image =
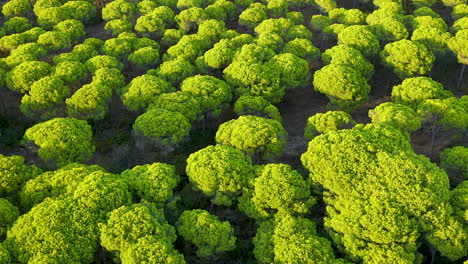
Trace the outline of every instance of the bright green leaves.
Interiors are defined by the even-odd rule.
[[[239,208],[251,218],[259,219],[271,217],[273,213],[295,213],[304,214],[308,212],[311,206],[315,204],[316,200],[311,195],[311,182],[303,179],[299,172],[292,169],[289,165],[283,164],[269,164],[257,168],[257,177],[251,181],[251,185],[248,190],[244,190],[243,196],[239,198]]]
[[[20,216],[20,212],[19,209],[6,199],[0,198],[0,240],[3,240],[5,237],[8,229],[12,226],[16,219]],[[1,256],[0,259],[1,261]]]
[[[228,221],[220,221],[216,216],[209,214],[206,210],[196,209],[197,210],[184,211],[176,224],[177,230],[180,236],[197,246],[197,255],[200,257],[205,258],[215,254],[235,249],[236,238],[233,233],[235,232]]]
[[[49,162],[59,167],[61,167],[69,163],[76,162],[80,162],[88,160],[94,152],[95,148],[92,142],[92,133],[91,128],[85,121],[72,118],[56,118],[37,124],[26,130],[24,136],[25,144],[28,145],[32,143],[40,148],[37,151],[38,155],[46,162]]]
[[[371,119],[372,123],[382,123],[394,126],[402,130],[410,133],[415,131],[421,127],[421,121],[415,110],[405,105],[388,102],[379,105],[373,110],[369,110],[369,116]]]
[[[418,75],[424,75],[430,71],[435,60],[435,55],[422,44],[417,42],[404,39],[402,40],[387,44],[381,52],[380,57],[385,64],[393,68],[394,73],[401,79],[412,77]]]
[[[108,250],[113,251],[124,252],[141,239],[147,236],[156,238],[171,243],[176,240],[175,228],[167,223],[162,210],[155,207],[155,205],[150,203],[142,203],[128,206],[123,206],[112,211],[106,224],[100,224],[101,238],[101,244]]]
[[[330,99],[331,107],[336,107],[345,110],[352,110],[367,100],[370,87],[366,79],[362,76],[360,72],[349,66],[334,64],[330,64],[315,72],[313,81],[314,89],[326,95]]]
[[[443,85],[435,81],[429,77],[414,77],[405,79],[401,84],[393,87],[392,92],[392,100],[397,103],[404,104],[413,108],[413,109],[417,109],[418,105],[424,101],[428,99],[443,99],[448,98],[453,96],[451,92],[444,89]]]
[[[43,171],[35,166],[29,166],[25,165],[24,157],[20,156],[5,156],[0,154],[0,197],[3,197],[15,194],[20,190],[24,183],[28,180],[33,178]]]
[[[345,44],[350,46],[358,50],[366,57],[372,57],[378,53],[380,49],[379,41],[377,37],[365,26],[357,25],[353,25],[355,26],[350,26],[342,30],[338,35],[338,44]]]
[[[36,81],[46,76],[51,72],[52,68],[48,63],[40,61],[26,61],[15,67],[14,69],[7,73],[5,81],[8,88],[14,91],[25,93],[29,91],[32,84]]]
[[[304,136],[307,140],[311,140],[319,134],[325,133],[342,129],[352,128],[356,123],[353,119],[348,113],[341,111],[330,111],[323,113],[318,113],[308,118],[305,130],[304,131]]]
[[[314,222],[308,219],[300,217],[296,217],[286,214],[284,215],[278,215],[273,219],[261,223],[253,240],[254,246],[254,254],[259,263],[276,263],[280,264],[287,263],[323,264],[340,263],[335,261],[334,253],[330,242],[317,234]]]
[[[173,165],[161,163],[152,163],[154,164],[139,165],[127,170],[123,171],[121,175],[126,183],[128,184],[129,188],[134,195],[143,200],[160,204],[164,203],[171,198],[173,193],[172,191],[176,186],[179,180],[179,175],[175,174],[175,169]]]
[[[167,147],[178,144],[184,137],[188,136],[191,128],[191,125],[184,115],[180,113],[162,109],[155,108],[150,110],[139,116],[136,119],[133,126],[134,131],[141,134],[146,137],[155,140],[157,144]]]
[[[241,150],[257,159],[269,160],[281,155],[288,135],[279,121],[273,120],[255,116],[242,116],[237,119],[231,120],[220,125],[216,134],[216,142],[219,144],[227,145],[235,147]]]
[[[456,147],[444,149],[440,154],[441,166],[447,173],[453,182],[457,183],[464,180],[468,180],[468,148],[461,146],[456,146]]]
[[[252,96],[244,95],[239,98],[234,105],[234,111],[238,116],[247,115],[252,115],[261,117],[268,118],[279,121],[281,121],[282,118],[279,111],[277,107],[271,104],[266,100],[262,97],[258,96]]]
[[[213,196],[213,203],[217,204],[230,206],[234,198],[239,194],[242,189],[247,186],[249,181],[254,175],[254,170],[250,157],[245,155],[242,151],[229,146],[219,145],[214,146],[209,146],[196,152],[191,154],[187,160],[187,164],[186,171],[190,181],[198,189],[208,196]]]
[[[160,78],[152,75],[145,74],[137,77],[132,80],[127,87],[124,88],[122,92],[122,101],[129,110],[138,112],[147,108],[149,104],[155,100],[157,96],[163,93],[171,92],[175,91],[174,87],[170,86],[172,85]]]

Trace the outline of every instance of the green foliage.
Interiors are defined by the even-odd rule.
[[[126,108],[132,111],[138,112],[147,108],[150,103],[154,102],[158,95],[169,92],[174,92],[175,88],[171,86],[171,84],[160,78],[149,74],[145,74],[137,77],[132,80],[122,91],[122,101]]]
[[[120,91],[121,89],[125,84],[125,77],[121,72],[120,70],[113,68],[103,68],[96,71],[92,79],[92,83],[99,85],[106,86],[110,88],[115,91]]]
[[[428,27],[440,29],[442,31],[447,31],[448,27],[444,20],[441,18],[436,18],[429,16],[417,16],[412,19],[412,23],[411,25],[412,29],[416,29],[421,28]]]
[[[73,1],[68,1],[63,4],[63,8],[67,8],[70,12],[69,16],[73,19],[78,20],[84,23],[88,23],[92,22],[92,20],[96,18],[97,12],[96,8],[93,4],[88,1],[76,0],[71,0]]]
[[[11,263],[11,259],[10,255],[8,251],[3,245],[4,244],[0,243],[0,263],[10,264]]]
[[[444,89],[443,85],[435,81],[429,77],[414,77],[405,79],[401,84],[393,87],[392,92],[392,100],[397,103],[407,105],[417,110],[418,105],[424,101],[428,99],[443,99],[448,98],[454,95],[449,91]]]
[[[226,33],[227,29],[224,21],[212,19],[210,19],[203,22],[199,25],[197,35],[201,35],[203,39],[209,38],[211,43],[210,44],[210,45],[215,42],[220,40],[225,33]]]
[[[309,63],[318,60],[320,57],[320,50],[316,47],[315,47],[311,41],[307,39],[297,38],[295,39],[290,41],[285,44],[281,52],[284,53],[291,53],[299,57],[308,61]]]
[[[105,55],[112,56],[118,58],[122,58],[126,57],[130,54],[132,53],[133,49],[132,50],[132,45],[128,40],[119,38],[112,38],[105,41],[103,46],[102,47],[102,51]]]
[[[312,77],[309,70],[309,63],[305,60],[291,53],[282,53],[284,54],[279,54],[273,57],[268,63],[275,71],[279,73],[280,81],[280,86],[286,87],[286,89],[291,89],[305,87],[310,83]]]
[[[110,31],[113,36],[117,36],[122,33],[127,32],[131,32],[131,31],[133,27],[132,23],[126,19],[115,19],[110,21],[109,21],[105,24],[104,29],[108,31]]]
[[[131,192],[136,196],[143,200],[160,204],[164,203],[171,198],[173,193],[172,190],[176,187],[180,177],[175,172],[175,167],[172,165],[155,162],[157,163],[136,166],[131,169],[126,170],[121,173],[121,176],[128,185]]]
[[[135,65],[140,68],[144,69],[156,66],[159,62],[159,51],[156,49],[152,47],[144,47],[135,51],[131,54],[128,56],[128,60]]]
[[[450,31],[455,33],[461,30],[463,30],[468,29],[468,17],[464,17],[455,21],[452,27],[450,27]]]
[[[85,65],[80,62],[74,61],[65,61],[57,64],[53,69],[53,76],[56,77],[60,78],[65,84],[71,84],[79,81],[87,77],[88,75],[87,69],[86,69]]]
[[[241,190],[248,185],[249,180],[254,176],[253,166],[250,157],[245,155],[242,151],[229,146],[220,145],[209,146],[191,154],[187,160],[186,172],[189,179],[196,189],[200,190],[204,195],[213,197],[212,202],[219,205],[230,206],[237,195],[239,195]]]
[[[62,112],[61,105],[62,107],[65,100],[71,94],[70,90],[59,77],[51,77],[47,76],[40,79],[32,84],[28,94],[24,95],[21,101],[20,110],[27,116],[38,116],[44,120],[58,115]]]
[[[189,121],[180,113],[162,109],[152,109],[137,117],[133,125],[133,130],[138,133],[140,133],[144,136],[158,141],[165,147],[178,144],[183,139],[188,136],[191,128]]]
[[[43,46],[36,43],[29,43],[25,44],[21,44],[15,49],[11,51],[9,56],[4,59],[4,62],[9,66],[7,67],[13,68],[22,63],[28,61],[37,61],[47,55],[47,51],[43,47]]]
[[[322,31],[327,27],[333,24],[333,20],[328,17],[329,16],[319,15],[314,15],[311,17],[310,26],[311,26],[313,30],[320,31]]]
[[[106,21],[110,21],[116,19],[129,19],[133,18],[137,10],[134,3],[124,0],[117,0],[109,3],[102,9],[102,18]]]
[[[170,243],[166,241],[159,238],[153,237],[143,237],[133,244],[125,251],[120,256],[123,263],[133,264],[137,264],[147,262],[160,263],[181,264],[185,264],[184,256],[175,250]]]
[[[367,26],[354,25],[344,28],[338,35],[338,44],[343,44],[348,45],[358,50],[366,57],[371,57],[375,55],[379,52],[380,48],[379,42],[377,37],[369,30]]]
[[[5,3],[2,8],[2,14],[6,17],[25,16],[29,14],[32,10],[32,6],[28,0],[12,0]]]
[[[176,240],[175,228],[167,223],[162,210],[157,208],[154,204],[144,202],[144,203],[123,206],[112,211],[106,224],[99,224],[100,234],[101,232],[100,238],[102,246],[111,251],[116,251],[123,252],[135,244],[141,239],[147,236],[171,243]]]
[[[304,132],[304,136],[307,140],[311,140],[317,135],[333,131],[344,129],[349,129],[353,127],[357,124],[353,119],[350,114],[342,111],[328,111],[324,113],[318,113],[308,118]]]
[[[343,110],[352,110],[365,102],[368,98],[368,94],[370,91],[370,87],[365,78],[358,71],[351,67],[346,65],[330,64],[315,72],[313,81],[314,89],[326,95],[329,99],[332,107],[336,107]]]
[[[324,194],[324,200],[327,205],[327,214],[324,225],[338,246],[356,261],[361,260],[365,263],[374,263],[381,260],[391,260],[395,263],[412,263],[417,260],[417,240],[427,232],[441,239],[435,228],[434,219],[428,220],[448,198],[449,187],[447,175],[427,158],[413,153],[407,137],[400,130],[381,124],[359,125],[352,129],[330,132],[317,137],[309,143],[308,151],[301,158],[303,164],[311,173],[312,180],[320,184],[327,190]]]
[[[414,9],[413,15],[416,16],[429,16],[435,18],[439,18],[440,16],[439,14],[430,8],[428,7],[422,7],[415,10]]]
[[[448,174],[452,181],[456,183],[468,179],[468,148],[461,146],[457,146],[452,148],[447,148],[442,151],[440,155],[441,164],[440,165]]]
[[[96,220],[95,216],[78,207],[75,201],[69,198],[60,200],[47,199],[42,203],[35,207],[25,214],[20,217],[8,233],[7,239],[4,243],[6,247],[11,253],[13,261],[21,263],[70,263],[92,262],[97,240],[96,230],[93,226]]]
[[[235,249],[236,238],[233,234],[234,231],[229,222],[227,221],[222,222],[215,216],[204,210],[198,209],[188,211],[184,211],[176,224],[178,233],[186,240],[196,245],[198,249],[196,253],[200,257],[205,258],[215,254]]]
[[[59,6],[55,7],[50,7],[42,9],[36,14],[37,16],[37,21],[40,26],[45,29],[52,29],[54,25],[58,24],[59,23],[68,19],[72,19],[71,15],[73,11],[66,7],[62,6]]]
[[[267,10],[265,6],[263,4],[259,3],[255,3],[253,4],[252,4],[245,10],[239,15],[239,25],[242,25],[248,28],[252,29],[254,28],[264,20],[267,19]]]
[[[186,9],[182,11],[178,14],[175,16],[175,20],[177,23],[180,29],[187,32],[195,28],[204,21],[208,19],[208,15],[204,9],[196,7],[191,7],[193,8]]]
[[[270,217],[276,213],[280,214],[285,213],[296,213],[303,214],[307,213],[312,206],[316,203],[316,199],[311,196],[311,184],[310,180],[304,180],[299,172],[292,169],[288,164],[269,164],[257,168],[257,177],[251,181],[251,191],[245,191],[239,201],[239,209],[245,213],[250,217],[260,219]]]
[[[417,42],[404,39],[402,40],[387,44],[381,52],[380,55],[383,63],[393,68],[393,72],[401,79],[412,77],[416,75],[424,75],[430,71],[435,60],[435,55],[424,46],[424,45]]]
[[[89,72],[93,73],[98,70],[104,68],[115,68],[121,70],[123,67],[122,63],[120,62],[114,57],[106,55],[99,55],[93,57],[89,59],[85,62],[85,65]]]
[[[338,7],[335,0],[315,0],[313,1],[322,11],[327,12],[328,12]]]
[[[262,97],[258,96],[251,96],[246,95],[239,97],[234,106],[234,111],[238,116],[247,115],[251,115],[256,116],[273,119],[281,122],[281,116],[279,111],[277,107],[271,104],[266,100]]]
[[[151,13],[148,14],[140,17],[136,20],[135,29],[136,31],[140,33],[144,36],[147,36],[158,37],[162,35],[165,29],[165,25],[163,20],[158,17],[158,15]]]
[[[97,214],[101,219],[105,219],[106,215],[112,211],[124,205],[127,205],[131,203],[132,199],[126,183],[115,175],[101,171],[97,171],[90,174],[79,183],[73,194],[73,198],[81,208],[85,208],[90,211]]]
[[[165,30],[163,35],[161,39],[161,45],[168,47],[175,45],[182,37],[184,35],[184,31],[183,30],[173,29],[169,29]]]
[[[65,49],[71,47],[71,43],[70,36],[69,34],[58,31],[49,31],[45,33],[40,35],[37,41],[38,44],[42,45],[52,51],[55,51]]]
[[[55,198],[63,197],[73,195],[73,194],[77,187],[87,176],[96,171],[103,171],[105,170],[97,165],[87,165],[72,163],[55,171],[51,171],[45,172],[34,178],[26,182],[26,183],[19,194],[22,207],[28,210],[35,205],[39,204],[48,197]]]
[[[190,92],[184,91],[176,91],[178,92],[164,93],[160,95],[149,105],[148,109],[157,108],[168,110],[174,112],[178,112],[182,114],[186,117],[188,121],[193,121],[199,118],[203,111],[202,110],[200,101],[203,99]]]
[[[220,125],[216,134],[216,143],[231,146],[237,148],[254,157],[266,160],[270,160],[282,154],[287,137],[287,133],[282,126],[280,122],[273,120],[260,117],[246,115],[248,116],[241,116],[237,119],[228,121]]]
[[[390,102],[380,104],[374,109],[369,111],[369,117],[373,123],[381,123],[391,125],[402,130],[410,133],[418,130],[421,126],[421,121],[415,110],[408,106]]]
[[[457,20],[464,17],[468,16],[468,4],[461,4],[454,6],[452,10],[451,17],[452,15],[453,20]]]
[[[27,129],[24,135],[25,144],[28,145],[32,142],[33,143],[40,148],[37,151],[40,158],[47,162],[51,162],[60,167],[73,162],[80,162],[88,160],[96,149],[92,143],[92,133],[91,128],[85,121],[72,118],[55,118],[50,120],[37,124]]]
[[[269,0],[267,6],[267,11],[269,15],[269,16],[278,17],[285,16],[288,11],[288,9],[289,5],[287,0]]]
[[[468,58],[467,60],[468,54],[468,31],[467,29],[465,30],[461,30],[456,33],[455,37],[451,38],[448,42],[447,44],[450,50],[457,56],[458,62],[464,64],[468,64]]]
[[[330,242],[325,238],[318,236],[314,222],[306,218],[296,217],[286,214],[284,215],[279,215],[275,218],[261,223],[253,240],[254,246],[254,254],[259,263],[306,263],[308,264],[315,263],[319,264],[342,263],[335,259],[334,253]]]
[[[197,57],[201,56],[211,45],[209,37],[205,35],[194,34],[190,35],[185,35],[179,40],[177,44],[169,48],[163,58],[164,60],[183,59],[193,63]]]
[[[388,17],[389,18],[384,18],[377,23],[371,25],[370,28],[374,35],[378,37],[380,41],[388,43],[404,39],[406,39],[409,35],[408,31],[405,25],[399,20],[394,18]]]
[[[242,35],[235,37],[231,39],[222,39],[215,44],[213,48],[205,52],[204,56],[206,64],[210,67],[214,69],[223,69],[229,65],[232,61],[237,51],[245,44],[249,44],[254,42],[254,38],[250,35],[246,34],[242,34]]]
[[[61,22],[54,26],[54,30],[67,34],[72,43],[79,41],[80,39],[86,35],[85,29],[83,24],[81,21],[74,19],[69,19]]]
[[[451,97],[444,99],[428,99],[419,104],[417,111],[421,117],[424,123],[430,123],[428,124],[436,123],[441,127],[445,129],[449,129],[461,130],[461,132],[466,131],[468,127],[468,109],[467,105],[463,103],[461,99],[457,99],[456,97]]]
[[[184,80],[190,76],[195,75],[195,67],[190,62],[186,60],[181,58],[177,58],[177,59],[166,61],[160,65],[158,69],[155,71],[155,75],[167,81],[173,85],[176,86]]]
[[[296,11],[286,12],[286,18],[292,21],[296,24],[305,24],[305,19],[304,15],[300,12]]]
[[[181,91],[190,93],[199,98],[200,105],[204,113],[209,111],[215,116],[219,115],[226,105],[231,102],[232,96],[231,87],[227,83],[222,80],[212,76],[206,75],[196,75],[185,79],[180,86]]]
[[[21,188],[26,181],[33,178],[42,172],[42,170],[33,165],[31,166],[26,165],[24,157],[15,155],[11,156],[5,156],[1,154],[0,155],[0,197],[5,197],[16,194]]]
[[[5,33],[6,34],[10,34],[23,32],[31,28],[33,26],[32,25],[28,19],[24,17],[13,17],[4,22],[4,23],[1,29],[3,29]]]
[[[88,119],[99,120],[103,119],[108,109],[108,105],[112,96],[113,92],[112,88],[108,86],[103,83],[92,82],[89,84],[84,85],[80,88],[69,98],[65,100],[68,115],[74,118],[86,120]]]
[[[4,241],[5,235],[6,237],[7,230],[11,228],[15,221],[20,215],[20,213],[19,209],[6,199],[0,198],[0,239]]]
[[[366,79],[370,79],[374,72],[374,66],[368,61],[367,61],[359,51],[347,45],[338,45],[326,50],[322,55],[322,60],[327,64],[342,65],[349,66],[360,72]]]
[[[17,92],[25,93],[29,91],[33,83],[38,80],[46,76],[50,73],[52,68],[48,63],[40,61],[26,61],[17,66],[9,72],[7,74],[5,80],[7,87],[11,90]]]

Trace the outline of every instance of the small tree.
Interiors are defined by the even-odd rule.
[[[344,28],[338,35],[338,44],[345,44],[350,46],[358,50],[366,57],[372,57],[378,53],[380,49],[379,41],[377,37],[369,30],[367,26],[355,25]]]
[[[189,179],[196,189],[200,190],[205,195],[211,197],[214,204],[228,206],[232,205],[232,201],[239,195],[241,190],[248,185],[249,180],[254,176],[253,166],[250,157],[245,155],[242,151],[229,146],[219,145],[214,146],[209,146],[191,154],[187,160],[186,172]]]
[[[111,87],[107,86],[103,83],[98,83],[92,82],[89,84],[85,85],[80,88],[69,98],[65,100],[67,112],[69,117],[86,120],[91,119],[95,121],[103,119],[108,111],[109,103],[111,99],[113,92]]]
[[[33,83],[28,94],[24,95],[21,101],[20,110],[27,116],[33,117],[37,116],[44,120],[59,115],[63,110],[63,105],[65,100],[71,93],[69,87],[65,86],[63,82],[60,78],[47,76]]]
[[[421,127],[421,121],[415,110],[408,106],[403,105],[389,102],[378,105],[374,110],[369,110],[369,117],[373,123],[378,123],[389,124],[409,133],[411,133],[417,130]]]
[[[160,59],[158,50],[152,47],[144,47],[135,51],[131,54],[128,57],[128,59],[131,63],[139,68],[146,69],[150,69],[148,68],[154,67],[159,63],[159,59]]]
[[[85,23],[89,23],[93,21],[96,17],[97,13],[97,9],[96,8],[93,4],[88,1],[78,0],[71,0],[73,1],[68,1],[63,4],[63,8],[64,8],[68,9],[70,14],[70,18],[81,21],[81,22]]]
[[[250,217],[257,219],[269,218],[275,214],[292,213],[306,214],[316,202],[316,199],[312,197],[310,192],[311,184],[311,180],[304,180],[300,173],[294,170],[288,164],[270,164],[257,167],[257,177],[251,181],[251,190],[245,189],[242,197],[239,198],[239,209],[245,213]]]
[[[255,160],[270,160],[277,157],[282,154],[284,145],[287,139],[287,133],[282,126],[280,122],[273,120],[255,116],[241,116],[237,119],[231,120],[220,125],[216,134],[216,143],[235,147],[254,157]]]
[[[428,99],[443,99],[453,97],[452,93],[444,88],[442,84],[434,80],[429,77],[414,77],[412,78],[407,78],[399,85],[394,86],[392,90],[392,99],[395,103],[404,104],[411,107],[416,110],[419,104]]]
[[[26,16],[31,14],[28,14],[32,11],[32,7],[29,1],[25,0],[12,0],[5,3],[2,8],[2,13],[5,17]]]
[[[191,76],[195,74],[195,67],[190,62],[182,58],[178,58],[173,60],[167,61],[161,64],[154,74],[164,79],[169,82],[174,86],[179,85],[182,81]]]
[[[440,166],[446,171],[449,176],[451,180],[452,185],[457,185],[463,181],[466,181],[468,178],[468,148],[461,146],[456,146],[456,147],[444,149],[440,154]]]
[[[273,119],[281,122],[282,118],[279,111],[277,107],[271,104],[266,100],[262,97],[258,96],[251,96],[245,95],[238,98],[238,99],[234,105],[234,111],[238,116],[247,115],[251,115],[256,116]]]
[[[341,111],[328,111],[324,113],[318,113],[308,118],[304,132],[304,136],[307,140],[311,140],[317,135],[333,131],[344,129],[349,129],[353,127],[357,124],[353,119],[351,115],[345,112]]]
[[[152,109],[137,117],[133,125],[133,129],[135,132],[137,137],[144,137],[138,143],[140,148],[144,149],[145,141],[149,141],[153,145],[167,149],[176,145],[181,142],[184,138],[188,136],[191,128],[191,126],[187,119],[181,114],[177,112],[172,112],[168,110],[158,109]]]
[[[279,72],[280,81],[280,85],[287,89],[291,89],[305,87],[310,83],[312,77],[309,70],[309,63],[305,60],[291,53],[283,53],[275,56],[271,59],[269,63],[273,69]]]
[[[31,85],[36,81],[48,75],[51,71],[52,67],[48,63],[40,61],[26,61],[17,66],[9,72],[7,74],[5,80],[7,86],[10,90],[18,92],[25,93],[30,90]]]
[[[24,157],[15,155],[11,156],[5,156],[0,153],[0,196],[5,197],[16,194],[22,187],[26,181],[33,178],[43,171],[34,165],[30,166],[26,165]]]
[[[179,181],[179,175],[176,174],[174,165],[171,165],[157,162],[150,164],[136,166],[121,173],[121,176],[128,185],[130,190],[134,196],[145,201],[157,203],[161,205],[163,204],[171,198],[173,194],[173,190],[177,185]]]
[[[462,30],[458,32],[457,32],[454,38],[451,38],[447,43],[450,50],[456,55],[457,55],[458,62],[462,64],[462,69],[457,84],[457,88],[459,88],[462,80],[465,68],[465,67],[468,63],[468,51],[466,47],[467,47],[468,43],[468,30]]]
[[[357,71],[349,66],[330,64],[315,72],[313,81],[314,89],[326,95],[330,99],[331,107],[336,107],[346,111],[352,110],[354,109],[367,100],[370,87],[365,78]]]
[[[176,240],[175,228],[167,223],[164,217],[163,211],[159,209],[153,204],[144,202],[144,203],[123,206],[112,211],[106,224],[100,224],[99,226],[101,235],[100,238],[102,246],[111,251],[124,252],[141,239],[147,236],[156,238],[171,243]]]
[[[236,237],[233,235],[234,231],[229,222],[227,221],[222,222],[215,216],[204,210],[198,209],[188,211],[184,211],[177,222],[176,225],[178,233],[186,240],[196,245],[197,247],[197,257],[206,258],[217,253],[234,250],[235,249]]]
[[[184,115],[189,122],[199,119],[203,112],[201,105],[201,98],[194,94],[190,92],[184,91],[176,91],[178,92],[164,93],[156,97],[153,103],[149,105],[148,109],[158,108],[168,110],[174,112],[178,112]]]
[[[77,42],[86,35],[85,29],[83,24],[81,21],[74,19],[69,19],[64,21],[63,21],[54,26],[54,30],[67,34],[72,43],[76,43]]]
[[[50,162],[60,167],[72,162],[80,162],[88,160],[96,149],[92,143],[92,135],[91,128],[85,121],[72,118],[55,118],[50,120],[37,124],[32,127],[27,129],[24,135],[24,143],[28,146],[36,146],[40,148],[37,151],[40,158],[46,162]]]
[[[282,50],[282,53],[291,53],[301,58],[306,60],[310,63],[314,61],[317,61],[320,57],[320,50],[316,47],[315,47],[311,41],[307,39],[297,38],[295,39],[290,41],[285,44]]]
[[[212,76],[206,75],[197,75],[188,78],[183,81],[180,87],[182,92],[187,92],[192,94],[199,99],[200,105],[203,112],[209,112],[213,114],[213,116],[218,116],[231,101],[232,97],[231,87],[225,82]]]
[[[102,10],[102,18],[106,21],[110,21],[116,19],[132,19],[137,11],[134,3],[124,0],[116,0],[118,1],[113,1],[107,4]]]
[[[344,65],[349,66],[360,72],[366,79],[370,79],[374,72],[374,68],[373,64],[366,60],[358,50],[351,47],[347,45],[338,45],[326,50],[322,55],[322,60],[327,64]]]
[[[78,82],[88,77],[88,72],[85,65],[80,62],[76,61],[65,61],[57,64],[53,69],[53,76],[59,78],[66,84],[73,84]]]
[[[1,32],[3,31],[6,35],[10,34],[23,32],[31,28],[33,26],[32,25],[28,19],[24,17],[13,17],[5,21],[0,31]]]
[[[138,240],[136,244],[132,244],[128,249],[121,253],[121,257],[122,263],[135,264],[142,263],[150,259],[158,263],[163,263],[184,264],[186,263],[183,255],[173,248],[172,244],[167,241],[160,238],[146,236]]]
[[[260,3],[256,3],[252,4],[245,10],[239,15],[239,25],[245,26],[246,27],[250,29],[254,28],[264,20],[267,19],[267,10],[266,6]]]
[[[147,108],[150,103],[154,102],[158,95],[169,92],[174,92],[175,88],[171,86],[171,84],[160,78],[152,75],[145,74],[137,77],[132,80],[122,91],[122,101],[125,106],[131,111],[141,111]]]
[[[114,57],[106,55],[99,55],[91,58],[86,61],[85,65],[87,68],[89,72],[93,73],[99,69],[106,68],[115,68],[120,70],[123,68],[123,64],[120,62]]]
[[[393,68],[393,72],[401,79],[412,77],[416,75],[424,75],[430,71],[434,62],[435,58],[434,54],[425,47],[424,45],[417,42],[404,39],[402,40],[387,44],[381,52],[380,55],[383,63]]]
[[[174,17],[180,29],[185,31],[186,32],[193,30],[200,24],[204,21],[208,19],[208,16],[205,10],[201,8],[195,7],[191,7],[193,8],[186,9],[182,11]]]

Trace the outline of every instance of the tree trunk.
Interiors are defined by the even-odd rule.
[[[436,135],[438,131],[437,125],[438,117],[436,117],[433,122],[431,129],[432,134],[431,141],[431,145],[430,158],[433,159],[434,149],[435,144],[436,140]]]
[[[459,89],[461,84],[461,80],[462,81],[465,68],[466,64],[463,64],[462,68],[457,84],[457,89]]]

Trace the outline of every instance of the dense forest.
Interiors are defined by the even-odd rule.
[[[203,264],[434,264],[468,264],[468,72],[468,0],[57,0],[0,0],[0,264],[79,264],[83,263],[164,264],[198,263]]]

